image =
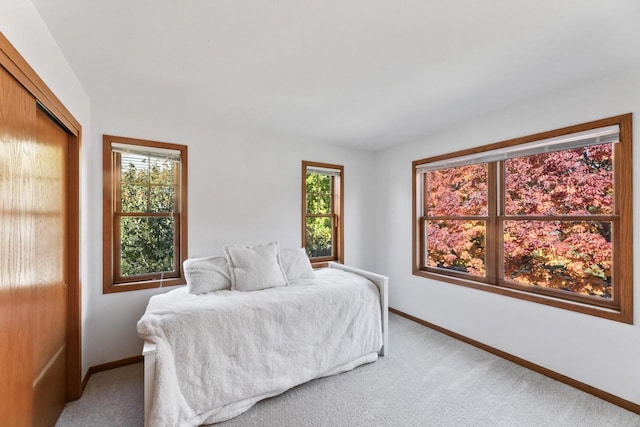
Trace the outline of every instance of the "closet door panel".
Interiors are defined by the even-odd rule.
[[[2,68],[0,68],[0,354],[0,370],[2,374],[0,408],[4,426],[18,426],[31,425],[34,358],[35,349],[33,339],[33,285],[36,280],[36,273],[33,267],[36,263],[36,250],[35,222],[30,213],[34,204],[33,181],[30,164],[34,146],[36,103],[34,98]]]
[[[66,372],[67,264],[67,181],[67,133],[43,111],[38,109],[36,113],[36,135],[33,159],[34,202],[32,215],[35,220],[35,234],[37,241],[35,248],[35,258],[37,262],[34,268],[36,279],[34,283],[33,319],[34,325],[34,344],[37,350],[35,354],[34,398],[33,415],[34,425],[54,425],[66,402]]]
[[[49,115],[38,108],[36,99],[0,66],[0,370],[2,377],[0,384],[0,425],[5,426],[54,426],[66,400],[66,369],[68,253],[67,179],[68,175],[68,134]]]

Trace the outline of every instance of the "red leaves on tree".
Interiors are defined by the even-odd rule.
[[[503,242],[504,248],[503,279],[521,284],[551,288],[611,299],[611,272],[612,266],[611,223],[603,219],[593,220],[593,215],[613,215],[613,187],[612,144],[594,146],[509,159],[504,164],[504,201]],[[427,264],[432,267],[444,268],[481,276],[485,274],[485,244],[488,191],[487,184],[487,164],[478,164],[427,172],[426,208],[428,217],[434,218],[427,221]]]

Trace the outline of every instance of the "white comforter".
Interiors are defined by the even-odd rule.
[[[295,281],[292,285],[251,292],[220,291],[202,295],[191,295],[183,288],[152,297],[144,314],[138,323],[138,335],[156,344],[156,379],[148,426],[193,426],[223,421],[246,411],[259,400],[282,393],[290,388],[313,379],[346,371],[362,364],[375,361],[382,344],[379,289],[368,280],[355,274],[333,269],[319,270],[314,280]]]

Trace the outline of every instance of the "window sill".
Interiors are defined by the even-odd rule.
[[[633,324],[633,314],[631,309],[624,309],[620,310],[592,305],[534,293],[475,281],[458,278],[417,269],[414,269],[413,275],[439,281],[467,287],[479,290],[550,306],[606,319],[620,322],[628,324]]]
[[[344,263],[341,260],[333,258],[327,258],[320,260],[316,261],[312,260],[310,261],[311,263],[312,268],[316,269],[328,267],[328,263],[331,262],[336,262],[342,264]]]
[[[161,280],[157,279],[122,283],[115,283],[105,282],[103,286],[103,294],[122,292],[133,291],[147,289],[171,287],[186,284],[186,279],[180,277]]]

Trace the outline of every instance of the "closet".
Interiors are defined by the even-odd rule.
[[[67,400],[78,398],[80,394],[78,240],[78,174],[79,124],[65,116],[59,102],[3,37],[0,41],[0,175],[0,370],[2,377],[0,384],[0,417],[3,426],[53,426]]]

